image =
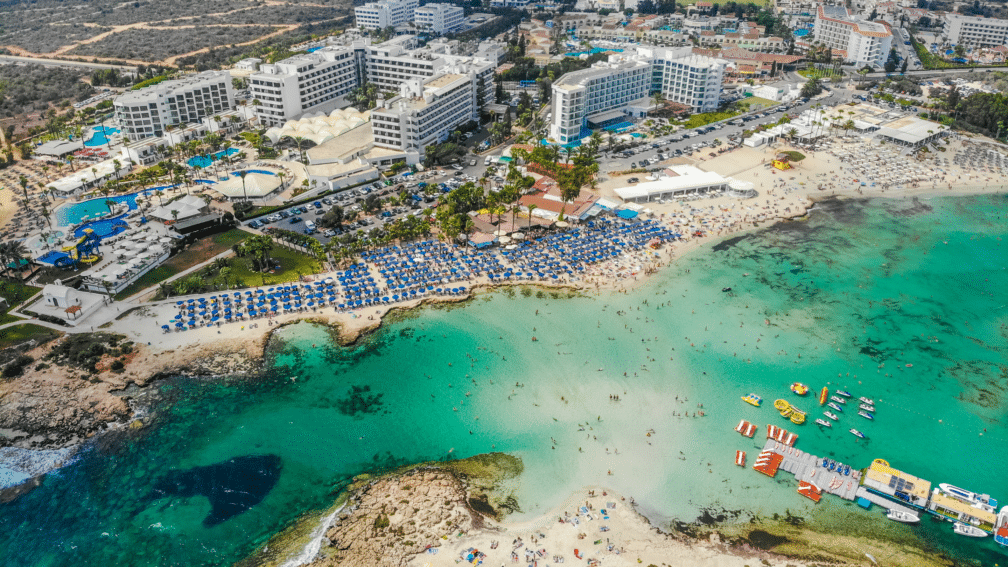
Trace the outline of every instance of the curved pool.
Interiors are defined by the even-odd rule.
[[[129,194],[97,198],[75,203],[66,203],[56,208],[53,212],[53,219],[58,227],[69,227],[90,219],[97,219],[110,214],[106,201],[110,200],[116,203],[126,203],[130,211],[137,209],[136,195],[148,195],[155,191],[159,191],[169,187],[157,187]]]
[[[120,132],[120,130],[118,129],[105,126],[97,126],[92,128],[92,134],[90,138],[84,141],[84,146],[89,147],[95,147],[107,145],[109,142],[108,136],[109,137]]]
[[[123,218],[127,215],[123,214],[118,216],[96,220],[83,224],[74,231],[74,236],[79,238],[84,236],[89,228],[100,239],[104,239],[118,234],[128,229],[128,225]]]
[[[267,170],[255,169],[249,169],[247,170],[241,170],[250,173],[254,173],[270,175],[277,175],[275,172]],[[235,171],[230,174],[235,177],[240,176],[241,171]]]
[[[192,167],[207,168],[215,161],[219,160],[225,155],[230,156],[240,152],[237,148],[227,148],[229,149],[219,151],[208,156],[206,155],[195,156],[189,159],[187,163]]]

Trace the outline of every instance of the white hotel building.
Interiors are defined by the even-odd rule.
[[[415,22],[417,26],[429,29],[439,34],[452,32],[461,27],[464,21],[464,11],[462,7],[451,4],[443,3],[436,3],[432,4],[427,4],[415,10]]]
[[[988,47],[1008,44],[1008,20],[968,16],[955,13],[947,13],[944,18],[944,33],[949,44],[976,47]]]
[[[371,125],[373,129],[375,146],[422,154],[427,145],[445,140],[456,127],[470,121],[479,121],[480,99],[492,93],[493,85],[491,81],[490,92],[479,93],[478,74],[461,66],[449,72],[442,73],[430,78],[414,78],[403,83],[400,88],[400,95],[381,103],[371,114]]]
[[[721,85],[727,61],[692,54],[691,47],[681,48],[639,48],[635,51],[611,56],[608,62],[597,63],[591,68],[566,74],[553,84],[551,137],[563,145],[580,139],[588,127],[604,125],[629,114],[640,115],[651,105],[650,98],[652,92],[661,92],[667,100],[690,106],[696,113],[716,110],[719,104]]]
[[[258,72],[249,76],[250,94],[261,125],[266,126],[279,125],[317,107],[338,105],[349,91],[360,83],[354,48],[321,49],[309,54],[298,55],[273,64],[263,64]]]
[[[424,153],[425,146],[433,141],[441,141],[454,129],[471,120],[479,121],[479,110],[483,105],[493,102],[495,85],[493,78],[496,62],[478,58],[450,55],[427,49],[407,50],[413,38],[402,36],[374,47],[363,40],[348,46],[327,47],[309,54],[298,55],[271,65],[262,65],[260,71],[249,76],[250,93],[260,124],[265,127],[280,126],[309,112],[327,112],[347,106],[346,96],[353,88],[369,83],[375,84],[382,92],[400,94],[383,103],[385,107],[372,110],[370,127],[374,129],[375,146]]]
[[[841,51],[845,61],[861,66],[867,65],[882,66],[886,61],[892,46],[892,33],[885,24],[865,21],[852,16],[844,6],[826,6],[820,5],[817,9],[814,31],[814,41],[824,44],[832,49]]]
[[[369,2],[354,9],[356,25],[361,28],[381,29],[391,26],[395,27],[404,24],[413,20],[419,0],[384,0],[379,2]]]
[[[231,75],[225,71],[207,71],[173,80],[169,80],[134,91],[129,91],[115,98],[113,102],[116,117],[120,125],[124,136],[131,141],[162,135],[168,127],[202,122],[203,118],[232,110],[235,106]]]

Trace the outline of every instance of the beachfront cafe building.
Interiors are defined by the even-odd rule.
[[[882,140],[906,147],[916,148],[936,141],[947,134],[947,128],[940,124],[908,115],[884,124],[879,127],[875,135]]]
[[[727,192],[732,194],[751,195],[754,185],[750,182],[735,180],[710,171],[704,171],[692,165],[678,165],[666,169],[662,175],[655,180],[615,189],[615,193],[626,202],[641,203],[715,192]]]

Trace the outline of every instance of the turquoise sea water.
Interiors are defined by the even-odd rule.
[[[685,258],[632,293],[572,298],[498,291],[455,308],[429,308],[391,324],[352,349],[333,347],[326,330],[305,324],[284,328],[277,336],[271,372],[259,380],[175,378],[158,384],[149,427],[102,436],[73,464],[44,478],[42,486],[0,509],[0,563],[7,565],[228,565],[308,511],[326,508],[349,476],[375,467],[498,450],[520,455],[527,466],[516,493],[524,517],[538,516],[583,485],[603,485],[633,496],[652,521],[694,520],[706,509],[748,510],[766,514],[795,512],[811,523],[843,531],[877,531],[952,555],[992,563],[1007,559],[992,542],[957,538],[948,523],[925,521],[913,528],[886,522],[878,509],[866,513],[831,496],[816,506],[797,495],[790,474],[773,480],[733,464],[735,449],[746,449],[752,461],[769,422],[799,433],[798,448],[862,468],[876,457],[935,483],[948,482],[1008,501],[1008,428],[1005,423],[1008,276],[1004,240],[1008,235],[1007,198],[997,197],[830,202],[819,206],[809,218],[730,239]],[[817,391],[824,384],[876,399],[876,421],[868,422],[848,411],[831,432],[810,424],[819,413],[817,402],[792,395],[787,386],[798,379]],[[777,397],[810,411],[808,426],[789,426],[771,407]],[[741,417],[761,426],[755,442],[732,431]],[[765,406],[755,409],[739,399],[751,391],[764,396]],[[860,441],[846,432],[852,426],[870,437]],[[701,402],[706,417],[691,417]]]

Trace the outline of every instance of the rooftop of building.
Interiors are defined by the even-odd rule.
[[[166,80],[151,86],[124,93],[115,99],[115,103],[145,102],[152,92],[159,91],[167,91],[169,95],[175,90],[181,90],[198,84],[204,81],[211,80],[222,80],[226,79],[226,84],[230,84],[230,74],[225,71],[204,71],[199,73],[187,75],[174,79]]]

